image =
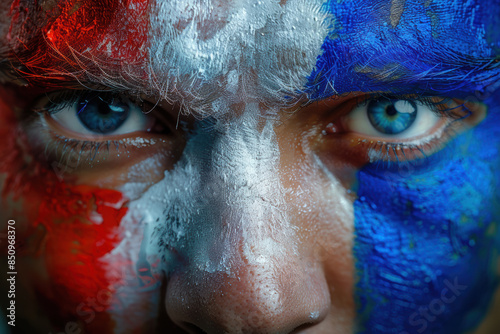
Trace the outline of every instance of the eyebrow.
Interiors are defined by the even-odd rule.
[[[10,18],[12,22],[0,22],[0,31],[10,31],[0,41],[0,70],[13,80],[24,79],[37,86],[57,86],[99,83],[107,76],[107,81],[125,89],[130,89],[132,85],[131,79],[140,76],[139,70],[146,61],[146,51],[148,23],[147,12],[149,0],[131,0],[128,6],[123,6],[121,0],[106,0],[104,6],[101,0],[49,0],[36,2],[29,0],[15,0],[11,12],[4,16]],[[119,70],[126,63],[129,70],[129,78]],[[107,64],[105,68],[99,64]]]
[[[56,29],[46,30],[47,25],[39,10],[35,17],[23,19],[39,29],[29,34],[29,38],[21,43],[22,48],[9,58],[21,76],[25,76],[41,85],[76,84],[82,79],[69,74],[87,70],[87,78],[82,80],[92,82],[92,76],[96,82],[109,80],[109,86],[119,86],[124,90],[137,89],[141,84],[141,67],[147,61],[144,49],[147,42],[148,23],[146,19],[148,0],[136,0],[143,5],[112,29],[108,28],[116,23],[111,19],[124,10],[117,0],[109,0],[111,6],[103,11],[96,11],[98,0],[84,0],[80,8],[69,16],[78,0],[62,2],[61,14],[54,19],[65,23],[55,24]],[[331,35],[336,37],[325,39],[323,46],[323,54],[318,57],[315,70],[311,73],[306,90],[314,100],[351,91],[397,91],[403,93],[439,92],[448,93],[487,89],[500,80],[500,59],[483,56],[470,56],[465,50],[423,53],[415,48],[413,44],[401,44],[402,39],[393,33],[393,39],[387,39],[386,46],[374,45],[368,37],[360,38],[370,26],[358,24],[358,28],[344,24],[342,29],[335,28]],[[79,48],[66,51],[83,55],[80,61],[88,61],[87,65],[76,61],[62,52],[56,53],[52,57],[40,56],[52,54],[55,46],[64,49],[63,37],[68,30],[73,32]],[[353,19],[357,12],[347,14],[347,4],[337,5],[333,9],[345,23]],[[117,65],[115,70],[104,71],[92,57],[101,58],[100,62],[113,61]],[[405,20],[402,12],[398,12],[399,33],[403,36],[408,36],[404,29]],[[394,28],[395,20],[391,15],[391,25],[385,28],[380,23],[377,27],[381,34]],[[440,45],[440,40],[424,40],[429,50]],[[104,40],[110,32],[115,33],[117,44]],[[80,19],[80,31],[73,28]],[[131,25],[138,23],[144,26],[132,29]],[[112,57],[108,57],[110,50],[118,50]],[[85,58],[91,47],[93,55]],[[142,50],[135,53],[129,50]],[[60,18],[66,16],[66,22]],[[119,49],[128,51],[119,53]],[[443,43],[448,48],[450,43]],[[33,2],[23,1],[29,5]]]
[[[500,5],[493,5],[483,0],[473,0],[458,4],[443,0],[405,5],[403,10],[400,5],[390,9],[388,4],[401,4],[405,2],[375,0],[373,1],[340,2],[331,1],[326,5],[337,20],[332,28],[331,37],[323,45],[323,54],[319,57],[316,70],[310,76],[309,89],[314,96],[319,97],[356,90],[387,91],[396,90],[409,92],[414,90],[447,92],[452,93],[486,89],[500,80],[500,61],[499,54],[500,36],[496,28],[500,22]]]
[[[420,62],[409,59],[399,61],[394,59],[384,63],[371,63],[370,60],[360,59],[357,63],[345,66],[339,61],[330,61],[319,58],[317,70],[311,75],[307,90],[314,99],[320,99],[327,96],[343,94],[352,91],[374,92],[378,91],[391,92],[403,94],[424,94],[432,93],[436,94],[453,95],[457,97],[468,95],[472,92],[481,92],[485,90],[492,92],[497,89],[500,81],[500,61],[493,59],[466,59],[432,65],[424,61]]]
[[[145,58],[144,46],[147,42],[148,25],[147,14],[149,0],[131,0],[129,6],[121,6],[121,0],[106,0],[104,5],[101,0],[69,0],[65,1],[57,0],[41,2],[41,5],[30,0],[17,0],[17,4],[10,15],[12,22],[10,22],[10,55],[2,55],[22,63],[24,67],[31,69],[33,73],[62,72],[88,65],[86,61],[91,63],[92,59],[85,60],[85,56],[90,56],[89,51],[98,58],[111,64],[126,63],[130,64],[144,62]]]

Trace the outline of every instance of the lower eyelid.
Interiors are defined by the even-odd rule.
[[[174,134],[165,135],[149,133],[129,134],[110,139],[102,137],[98,140],[72,138],[59,131],[49,124],[50,120],[45,119],[48,115],[41,115],[36,120],[23,124],[33,153],[35,158],[47,164],[47,168],[52,169],[56,172],[63,171],[63,177],[70,179],[75,178],[88,180],[120,175],[119,180],[125,180],[129,178],[128,169],[149,159],[156,161],[155,166],[164,170],[172,168],[182,153],[185,143],[185,139],[181,132]],[[141,178],[150,180],[151,176],[143,175],[137,175],[133,181],[139,182]],[[158,177],[162,176],[164,172],[159,172]]]

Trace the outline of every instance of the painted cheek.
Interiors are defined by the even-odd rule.
[[[358,174],[359,180],[358,199],[355,203],[355,239],[354,252],[358,277],[356,289],[360,333],[412,333],[416,332],[449,333],[460,333],[475,329],[487,312],[489,303],[498,285],[497,263],[499,246],[497,191],[498,178],[496,172],[500,163],[497,143],[492,142],[490,138],[499,138],[498,117],[491,110],[490,118],[473,130],[460,135],[442,151],[432,156],[425,162],[412,167],[410,171],[396,168],[383,172],[374,165],[367,165]]]
[[[113,250],[121,239],[120,222],[127,210],[123,205],[125,200],[118,191],[79,186],[72,187],[60,184],[51,188],[45,193],[34,226],[42,225],[46,232],[41,251],[45,261],[47,273],[50,278],[48,289],[42,292],[45,298],[58,304],[58,313],[55,318],[60,324],[62,319],[77,316],[89,323],[88,329],[101,329],[113,327],[110,315],[104,312],[113,307],[120,307],[114,297],[114,285],[122,283],[119,278],[110,277],[109,272],[119,272],[124,266],[130,266],[129,260],[125,258],[110,265],[102,261],[103,256]],[[92,305],[91,300],[97,301],[97,305]],[[97,320],[91,319],[94,313]],[[65,296],[64,300],[58,297]]]
[[[0,149],[0,172],[4,177],[2,192],[3,206],[13,200],[22,202],[22,214],[16,213],[16,220],[23,223],[19,227],[18,240],[26,240],[27,244],[20,249],[18,261],[21,267],[25,260],[30,263],[31,259],[44,266],[44,272],[31,273],[37,277],[37,294],[38,302],[44,305],[52,305],[48,315],[56,324],[64,327],[66,321],[82,320],[89,323],[88,329],[110,329],[114,326],[111,316],[106,312],[111,308],[120,306],[113,295],[114,284],[122,284],[120,277],[114,279],[110,272],[119,271],[125,266],[131,266],[128,259],[122,258],[109,265],[102,261],[103,256],[110,252],[119,242],[123,232],[120,228],[120,222],[127,211],[125,197],[118,191],[86,186],[73,186],[59,181],[54,173],[29,156],[26,139],[18,129],[18,125],[7,99],[4,95],[0,102],[0,137],[4,139],[4,144]],[[91,300],[97,301],[97,306],[92,306]],[[27,271],[33,269],[26,267]]]

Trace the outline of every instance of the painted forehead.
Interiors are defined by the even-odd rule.
[[[240,102],[241,98],[280,102],[300,92],[307,92],[313,99],[351,91],[394,91],[395,87],[412,92],[430,90],[450,91],[479,89],[499,79],[500,32],[494,24],[500,15],[500,6],[482,1],[453,2],[445,1],[350,1],[290,0],[238,1],[90,0],[47,1],[38,2],[15,0],[10,13],[10,33],[3,29],[5,36],[4,52],[17,59],[31,72],[56,77],[67,73],[82,81],[89,81],[154,94],[166,98],[179,95],[188,100],[191,109],[202,112],[221,107],[213,105],[223,95],[227,104]]]
[[[379,90],[390,91],[397,88],[415,92],[429,90],[445,93],[481,89],[499,79],[500,32],[495,27],[500,16],[500,4],[483,1],[452,2],[448,1],[415,1],[393,0],[374,3],[370,1],[343,2],[329,1],[326,6],[336,19],[334,27],[323,45],[323,54],[319,57],[311,78],[317,96],[338,92]]]

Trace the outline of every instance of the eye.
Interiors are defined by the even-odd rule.
[[[148,114],[145,114],[142,109],[138,104],[132,102],[129,98],[115,94],[106,93],[92,94],[85,94],[67,101],[59,101],[57,96],[49,96],[47,101],[41,101],[42,106],[42,110],[47,110],[49,118],[56,122],[65,130],[76,135],[92,136],[99,135],[111,136],[112,135],[122,135],[139,131],[150,131],[155,123],[155,118]]]
[[[23,125],[31,145],[31,150],[39,160],[68,180],[74,177],[96,180],[105,176],[109,182],[124,182],[131,177],[149,182],[151,178],[163,178],[164,170],[172,167],[182,153],[185,143],[185,136],[188,126],[184,119],[177,119],[178,109],[164,101],[136,101],[125,93],[106,92],[89,90],[61,90],[63,91],[45,93],[35,96],[26,111],[28,113],[35,111],[37,116],[25,118]],[[128,168],[134,168],[143,163],[149,163],[148,173],[140,173],[128,174]]]
[[[427,133],[442,121],[443,117],[436,112],[437,107],[426,102],[416,100],[390,99],[382,97],[368,100],[354,108],[345,118],[346,127],[353,132],[368,136],[381,138],[404,139],[417,138]]]
[[[474,103],[448,97],[404,95],[399,96],[381,95],[374,96],[361,93],[353,93],[348,95],[329,98],[305,108],[314,108],[317,113],[316,119],[307,120],[306,124],[322,124],[320,140],[314,143],[315,150],[325,163],[336,168],[340,166],[362,166],[368,163],[388,162],[387,166],[391,166],[391,162],[404,164],[409,161],[421,162],[444,148],[456,136],[480,123],[486,115],[486,106],[481,103]]]

